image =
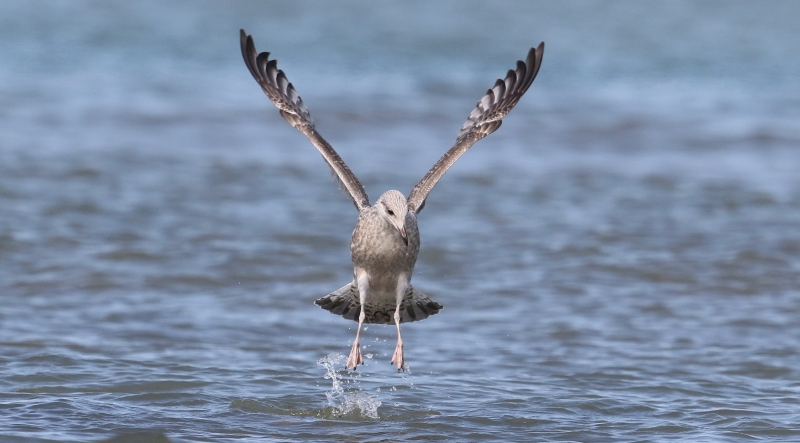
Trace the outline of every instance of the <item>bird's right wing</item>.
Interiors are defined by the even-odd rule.
[[[544,48],[544,41],[538,47],[530,49],[525,62],[518,61],[516,70],[509,70],[504,80],[499,78],[493,87],[483,96],[462,127],[456,141],[455,145],[446,152],[412,190],[407,201],[410,210],[419,213],[424,206],[426,198],[435,185],[455,161],[476,142],[490,134],[499,128],[503,119],[518,102],[531,85],[537,74],[541,65]]]
[[[282,117],[290,124],[301,132],[314,144],[330,167],[341,188],[349,193],[358,211],[370,206],[368,197],[360,182],[329,143],[316,131],[314,123],[308,110],[282,70],[278,69],[276,60],[268,60],[269,52],[258,53],[254,45],[252,37],[242,29],[240,33],[241,51],[245,62],[252,75],[259,84],[264,92],[279,110]]]

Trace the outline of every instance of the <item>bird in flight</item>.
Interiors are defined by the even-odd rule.
[[[401,371],[405,369],[405,364],[400,324],[424,319],[444,308],[410,284],[420,245],[417,216],[424,206],[427,196],[451,165],[476,142],[497,130],[505,117],[517,103],[535,79],[541,64],[544,48],[544,42],[529,50],[525,61],[517,61],[516,69],[509,70],[504,79],[498,79],[493,87],[484,94],[462,127],[454,144],[413,188],[407,198],[397,190],[386,191],[372,206],[361,183],[333,148],[318,132],[306,106],[275,60],[270,60],[268,52],[258,53],[251,36],[241,29],[240,38],[242,55],[249,71],[286,121],[306,136],[319,151],[330,167],[341,188],[349,194],[359,214],[351,241],[351,256],[354,267],[354,278],[352,282],[320,299],[316,300],[316,304],[332,313],[358,322],[358,330],[345,366],[354,369],[363,362],[360,346],[360,332],[364,323],[396,325],[398,339],[391,363]]]

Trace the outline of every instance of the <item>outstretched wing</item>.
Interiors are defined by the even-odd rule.
[[[457,137],[455,145],[445,153],[412,190],[408,198],[409,209],[418,213],[422,210],[428,195],[435,185],[456,160],[470,148],[474,143],[490,134],[499,128],[503,119],[517,103],[535,79],[541,65],[544,48],[544,41],[538,47],[530,49],[525,62],[518,61],[516,70],[509,70],[504,80],[498,79],[493,88],[489,89],[477,104],[476,108],[472,111]]]
[[[293,86],[287,79],[283,71],[277,68],[277,60],[268,60],[269,52],[258,53],[254,45],[252,37],[242,29],[240,33],[241,49],[244,60],[252,75],[272,102],[279,110],[282,117],[289,123],[305,135],[315,146],[329,165],[341,188],[349,193],[358,211],[370,206],[368,197],[360,182],[328,142],[316,131],[314,123],[308,110],[295,90]]]

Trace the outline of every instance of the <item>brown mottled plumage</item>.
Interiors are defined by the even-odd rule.
[[[539,71],[545,43],[529,50],[525,63],[518,60],[516,70],[509,70],[505,79],[499,79],[480,100],[459,132],[455,145],[445,153],[412,190],[407,200],[399,191],[391,190],[384,193],[372,207],[362,185],[337,153],[318,133],[308,110],[292,85],[267,52],[257,53],[251,36],[240,30],[240,39],[242,54],[248,68],[265,93],[279,110],[282,117],[306,136],[319,151],[331,168],[342,189],[348,192],[360,214],[351,241],[351,256],[354,266],[354,280],[340,289],[317,300],[316,304],[330,312],[358,322],[358,331],[345,367],[354,368],[363,361],[360,349],[360,331],[363,323],[396,324],[399,339],[391,362],[400,370],[404,369],[403,343],[400,332],[400,323],[421,320],[437,313],[443,307],[410,284],[420,245],[417,216],[424,206],[426,198],[435,185],[453,163],[477,141],[498,129],[505,117],[528,89]]]

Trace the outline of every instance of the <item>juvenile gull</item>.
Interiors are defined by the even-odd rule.
[[[354,278],[352,282],[326,296],[316,300],[316,304],[330,312],[358,322],[358,329],[345,368],[355,368],[363,362],[360,346],[360,331],[364,323],[396,324],[398,339],[391,363],[402,371],[405,365],[400,323],[418,321],[437,313],[443,307],[410,284],[420,245],[417,215],[423,208],[428,194],[453,163],[476,142],[498,129],[505,117],[528,89],[539,71],[544,48],[544,42],[529,51],[525,62],[517,61],[516,69],[508,71],[505,79],[498,79],[480,100],[462,127],[453,146],[445,153],[412,190],[407,199],[399,191],[391,190],[380,196],[375,205],[371,205],[363,186],[337,153],[319,134],[307,108],[275,60],[269,60],[269,52],[257,53],[252,37],[241,30],[240,37],[243,58],[251,73],[285,120],[305,135],[319,151],[332,170],[342,189],[348,192],[360,214],[351,241],[351,256],[354,267]]]

